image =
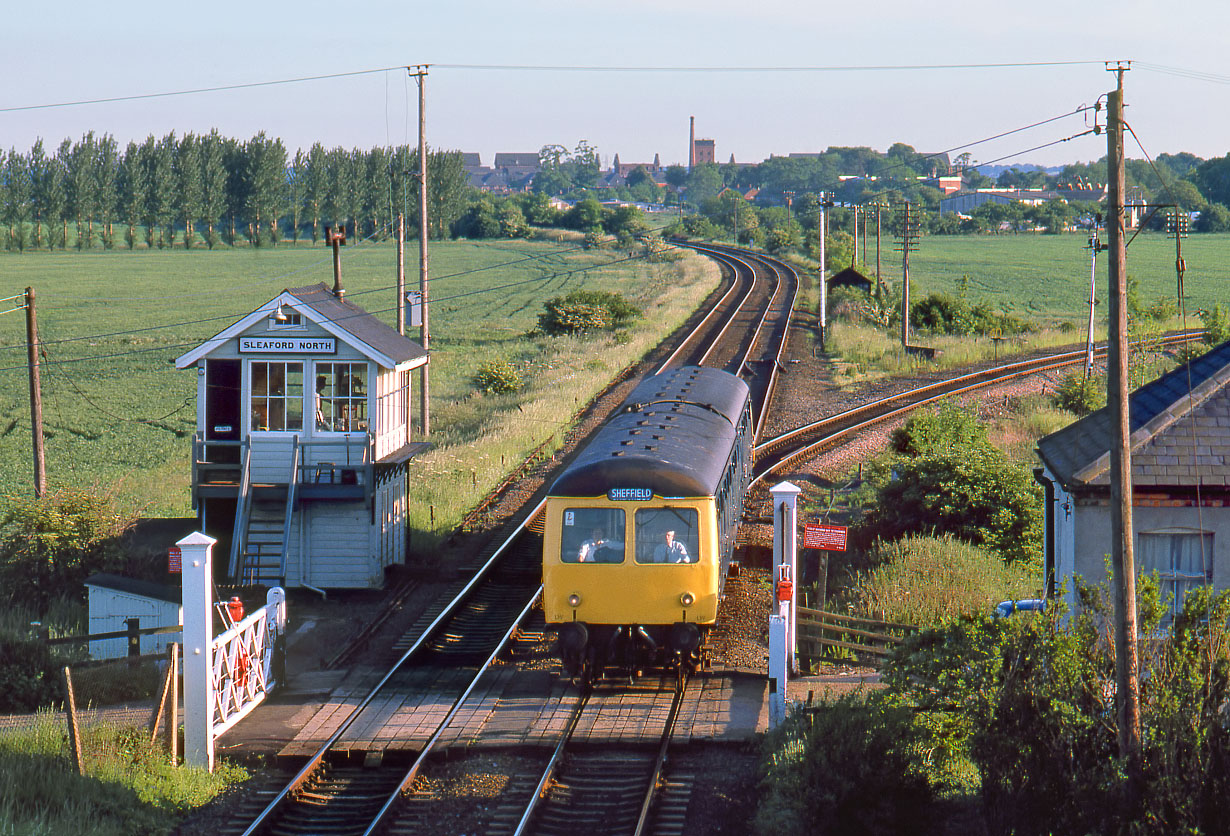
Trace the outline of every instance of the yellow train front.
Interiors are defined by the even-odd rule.
[[[677,665],[693,668],[701,663],[705,636],[715,621],[751,469],[751,415],[748,388],[738,377],[718,370],[684,366],[644,380],[552,486],[546,507],[543,563],[545,620],[558,630],[562,662],[569,673],[587,679],[613,667],[630,671]]]

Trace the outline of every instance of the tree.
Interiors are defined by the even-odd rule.
[[[202,198],[200,219],[206,230],[206,244],[212,250],[219,239],[216,228],[226,213],[227,201],[228,172],[226,166],[227,147],[229,140],[224,140],[214,129],[210,134],[201,138]]]
[[[676,164],[666,167],[664,174],[664,179],[667,184],[677,189],[681,188],[686,184],[688,177],[688,171],[684,166]]]
[[[288,174],[288,182],[286,194],[286,205],[285,209],[291,220],[291,233],[292,241],[297,244],[301,232],[302,218],[305,207],[306,192],[309,166],[307,155],[300,148],[296,153]]]
[[[127,225],[125,240],[130,250],[134,249],[137,238],[136,229],[143,219],[146,211],[148,190],[148,177],[146,164],[143,158],[145,146],[139,146],[133,141],[129,141],[120,163],[119,191],[120,213]]]
[[[177,180],[175,176],[174,165],[177,154],[177,141],[173,131],[153,144],[147,159],[150,185],[148,214],[151,220],[158,228],[158,247],[173,246],[175,235],[175,222],[177,203],[176,196]],[[153,141],[152,135],[149,141]]]
[[[286,150],[280,139],[269,139],[262,130],[245,144],[244,152],[247,159],[248,188],[244,205],[245,214],[253,231],[251,239],[254,246],[275,245],[278,237],[278,217],[280,209],[285,205],[286,173]]]
[[[320,143],[315,143],[310,148],[307,157],[307,167],[305,173],[304,194],[305,208],[312,224],[312,244],[318,243],[320,236],[320,222],[327,198],[328,184],[328,153]],[[399,156],[399,161],[404,156]]]
[[[94,135],[91,130],[83,136],[81,141],[72,145],[68,160],[68,191],[70,211],[75,218],[78,250],[92,246],[93,216],[97,208],[97,181],[94,169],[96,160]]]
[[[96,189],[98,216],[102,226],[103,247],[110,249],[114,247],[113,228],[113,220],[117,212],[118,204],[118,144],[111,134],[104,134],[96,145]]]
[[[1194,226],[1195,231],[1203,233],[1210,232],[1223,232],[1230,231],[1230,209],[1220,203],[1211,203],[1204,208]]]
[[[429,151],[428,168],[428,191],[429,235],[435,239],[442,239],[449,235],[452,226],[464,209],[470,189],[461,153],[457,151]]]
[[[31,188],[29,162],[25,156],[14,149],[10,149],[3,170],[6,187],[5,202],[3,207],[4,221],[8,227],[9,248],[16,247],[19,252],[24,251],[28,243],[25,226],[30,217],[31,205]]]
[[[203,214],[204,200],[204,186],[201,142],[194,134],[188,133],[181,140],[175,162],[175,171],[178,183],[179,197],[179,220],[184,226],[184,249],[191,249],[195,238],[194,223]]]
[[[28,159],[31,190],[31,201],[34,230],[33,246],[36,250],[42,246],[42,228],[43,220],[46,216],[48,200],[47,189],[49,184],[51,161],[47,158],[41,137],[32,146]]]
[[[686,185],[686,197],[689,203],[698,206],[717,196],[722,187],[722,180],[721,175],[716,165],[706,163],[695,166],[688,175]]]
[[[1230,153],[1223,157],[1210,159],[1196,167],[1189,176],[1200,192],[1208,201],[1224,205],[1230,205]]]

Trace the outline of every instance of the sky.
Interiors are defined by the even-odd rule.
[[[294,150],[312,145],[366,147],[417,143],[417,86],[404,67],[425,64],[427,141],[432,148],[478,152],[489,166],[497,151],[535,152],[545,144],[595,144],[603,161],[687,163],[688,117],[695,116],[697,137],[715,139],[717,160],[746,162],[837,146],[869,146],[881,152],[901,141],[923,152],[969,153],[979,163],[1056,165],[1097,159],[1106,153],[1106,135],[1086,134],[1096,118],[1088,110],[1116,85],[1103,62],[1132,61],[1124,81],[1131,158],[1188,151],[1206,159],[1230,153],[1230,59],[1225,42],[1230,6],[1219,0],[1191,0],[1175,10],[1142,0],[1038,0],[1034,2],[877,0],[843,4],[777,0],[625,0],[617,4],[551,0],[422,2],[186,4],[133,0],[123,4],[50,4],[24,16],[0,52],[0,148],[26,151],[40,136],[50,148],[91,131],[112,134],[122,146],[150,135],[218,132],[244,140],[263,130]],[[260,86],[69,106],[52,105],[239,85]]]

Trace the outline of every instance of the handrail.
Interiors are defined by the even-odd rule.
[[[297,435],[293,439],[292,445],[291,468],[287,490],[287,495],[279,568],[279,582],[285,584],[287,556],[288,555],[297,491],[300,454],[300,441]]]
[[[231,581],[238,581],[241,573],[240,560],[243,550],[250,507],[251,480],[250,475],[250,461],[251,447],[249,439],[245,439],[242,446],[241,470],[232,537],[231,550],[228,570]]]

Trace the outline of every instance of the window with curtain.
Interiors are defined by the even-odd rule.
[[[1171,530],[1140,533],[1138,538],[1139,566],[1143,574],[1157,573],[1161,582],[1161,594],[1169,609],[1171,616],[1181,611],[1184,598],[1189,590],[1200,584],[1211,584],[1213,580],[1213,533],[1195,530]]]

